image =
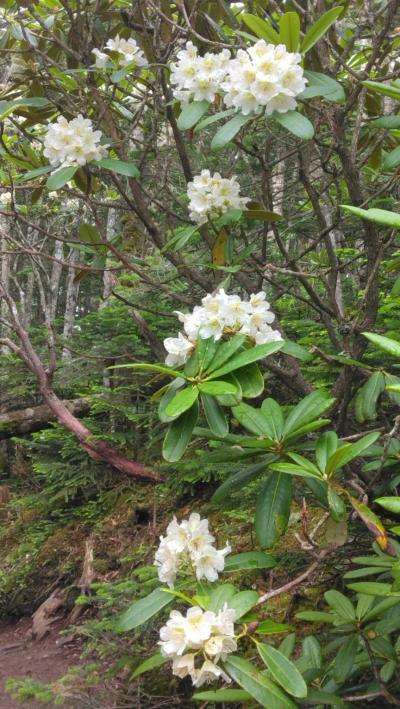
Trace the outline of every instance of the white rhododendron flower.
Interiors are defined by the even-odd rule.
[[[165,361],[168,366],[172,367],[179,366],[185,363],[193,349],[193,343],[186,338],[180,332],[177,338],[166,338],[164,341],[164,346],[168,353]]]
[[[192,42],[188,42],[185,49],[178,52],[176,63],[171,64],[171,81],[174,96],[182,103],[205,100],[212,102],[217,95],[222,95],[225,105],[236,109],[245,115],[265,110],[267,116],[275,111],[283,113],[297,107],[295,97],[303,91],[306,85],[303,70],[300,65],[301,57],[299,53],[289,52],[283,44],[275,46],[260,39],[252,46],[245,50],[240,48],[233,59],[227,49],[215,54],[208,52],[202,57]]]
[[[189,608],[185,616],[178,611],[172,611],[166,624],[160,630],[160,639],[159,644],[163,655],[173,660],[172,670],[173,674],[182,678],[190,675],[194,685],[198,686],[221,677],[229,683],[230,679],[216,663],[221,659],[225,660],[227,655],[237,650],[237,643],[234,632],[235,611],[225,605],[218,613],[203,610],[197,606]],[[199,668],[195,666],[198,658]]]
[[[182,104],[192,100],[197,101],[205,100],[212,102],[217,94],[226,75],[227,68],[230,58],[230,53],[226,48],[217,54],[208,52],[202,57],[198,55],[197,48],[189,41],[184,49],[180,50],[177,55],[177,62],[171,65],[171,82],[174,87],[173,94]]]
[[[118,35],[114,38],[108,40],[104,48],[104,52],[96,48],[91,51],[95,56],[95,66],[98,68],[105,68],[108,62],[112,62],[112,56],[105,52],[111,52],[118,54],[116,62],[121,68],[132,64],[136,67],[141,67],[148,64],[143,52],[138,45],[135,39],[131,38],[127,40]]]
[[[231,681],[230,677],[218,666],[211,661],[207,659],[203,664],[201,668],[195,672],[194,677],[192,677],[194,686],[199,687],[206,683],[212,682],[221,677],[227,682],[230,683]]]
[[[110,58],[108,55],[97,48],[93,48],[92,52],[95,56],[95,66],[98,68],[105,68],[105,67],[110,60]]]
[[[296,105],[295,97],[305,89],[306,83],[300,63],[302,56],[298,53],[288,52],[285,46],[268,44],[262,39],[246,50],[238,50],[236,58],[229,62],[227,75],[222,87],[226,106],[236,108],[246,115],[252,112],[258,112],[265,108],[265,113],[269,115],[275,111],[284,112],[295,109]]]
[[[168,353],[166,360],[166,364],[171,367],[185,364],[192,352],[199,337],[203,339],[213,337],[217,342],[221,337],[239,333],[243,334],[254,340],[255,344],[264,344],[282,339],[280,332],[272,328],[271,324],[275,318],[264,292],[252,294],[248,300],[243,300],[237,295],[229,295],[222,289],[218,289],[215,293],[206,295],[202,300],[202,306],[195,306],[191,313],[175,312],[183,326],[184,333],[179,333],[178,338],[165,338],[164,345]]]
[[[99,144],[102,136],[101,132],[97,130],[93,130],[93,125],[91,119],[86,119],[81,115],[69,121],[65,117],[61,116],[58,118],[56,123],[49,124],[44,141],[44,155],[48,158],[51,165],[55,167],[78,166],[82,166],[93,160],[99,160],[103,158],[107,155],[107,147]]]
[[[193,552],[192,556],[196,570],[196,576],[198,580],[205,578],[211,582],[218,580],[218,573],[223,571],[225,563],[225,556],[230,553],[231,549],[230,545],[228,543],[225,548],[221,550],[217,550],[211,545],[203,547],[202,549],[196,552]]]
[[[208,219],[214,219],[221,216],[231,209],[243,209],[250,198],[240,197],[240,186],[235,176],[228,178],[224,178],[218,173],[211,174],[209,170],[205,169],[200,174],[195,176],[192,182],[188,182],[187,192],[189,199],[190,220],[200,224],[206,223]]]
[[[224,549],[219,550],[214,547],[215,538],[209,531],[207,519],[202,519],[198,513],[192,513],[188,520],[184,520],[179,524],[175,518],[167,528],[166,537],[160,536],[160,544],[155,556],[155,564],[158,568],[158,575],[160,580],[172,588],[179,570],[183,569],[194,570],[197,579],[207,578],[209,580],[217,580],[219,572],[224,571],[225,557],[231,550],[228,543]]]

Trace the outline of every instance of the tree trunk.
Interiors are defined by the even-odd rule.
[[[53,261],[50,279],[49,318],[51,323],[53,323],[57,313],[58,298],[62,268],[63,268],[62,264],[56,261]],[[54,257],[61,261],[64,255],[63,248],[63,242],[56,240],[54,246]]]
[[[73,330],[75,319],[80,283],[76,279],[77,270],[71,267],[68,272],[67,281],[67,288],[65,309],[64,318],[63,339],[66,343],[70,340]],[[72,249],[70,255],[69,261],[74,264],[79,263],[79,253],[76,249]],[[62,361],[70,361],[72,357],[71,351],[65,346],[62,353]]]
[[[46,404],[22,409],[8,411],[0,414],[0,440],[22,435],[46,428],[50,422],[57,418],[54,413]],[[84,398],[76,400],[65,400],[61,402],[74,416],[83,416],[89,413],[90,409],[90,400]]]

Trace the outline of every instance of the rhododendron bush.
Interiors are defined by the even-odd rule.
[[[104,627],[114,633],[119,650],[137,665],[128,683],[156,667],[173,697],[160,699],[160,706],[179,706],[193,690],[194,702],[288,709],[298,706],[399,706],[400,594],[399,494],[400,314],[398,171],[400,164],[399,6],[396,0],[335,4],[331,2],[185,2],[106,0],[4,1],[0,10],[0,357],[10,384],[3,400],[28,392],[22,413],[11,419],[1,411],[0,437],[25,436],[47,426],[45,437],[23,445],[42,459],[31,466],[41,485],[59,484],[54,494],[41,494],[48,504],[86,504],[82,525],[95,535],[102,508],[118,517],[112,482],[131,504],[118,475],[137,492],[138,480],[158,488],[154,498],[143,488],[145,528],[132,542],[151,581],[111,611]],[[103,474],[106,502],[98,503],[87,489]],[[158,706],[148,690],[136,683],[138,706]],[[61,429],[64,437],[49,463],[44,452]],[[51,529],[68,515],[50,510]]]

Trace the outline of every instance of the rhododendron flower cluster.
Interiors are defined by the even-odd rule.
[[[183,324],[184,334],[180,332],[177,338],[166,338],[163,345],[168,353],[165,361],[168,366],[172,367],[184,365],[193,350],[198,338],[207,338],[212,337],[217,341],[224,335],[230,335],[240,333],[252,338],[256,344],[263,344],[282,339],[280,332],[270,327],[276,316],[271,311],[264,292],[252,294],[248,300],[243,300],[237,295],[228,295],[223,289],[219,289],[213,294],[209,294],[202,299],[202,306],[195,306],[191,313],[184,313],[176,311],[179,319]]]
[[[209,170],[203,169],[200,174],[195,176],[192,182],[188,183],[187,193],[189,198],[190,219],[193,221],[203,225],[209,219],[214,219],[219,217],[231,209],[243,209],[250,198],[240,197],[240,186],[235,176],[228,178],[224,178],[217,172],[212,175]]]
[[[81,115],[69,121],[65,117],[61,116],[58,118],[56,123],[49,124],[44,141],[44,154],[49,160],[51,165],[56,167],[60,166],[64,167],[69,166],[82,166],[93,160],[99,160],[107,155],[107,147],[99,144],[102,136],[101,131],[93,130],[93,125],[91,119],[86,119]]]
[[[138,45],[135,39],[131,38],[126,40],[118,35],[114,38],[108,40],[104,48],[105,52],[96,48],[91,51],[95,56],[95,66],[99,68],[105,68],[106,66],[113,58],[106,52],[115,52],[118,56],[116,62],[121,68],[131,64],[137,67],[145,66],[147,62],[143,52]]]
[[[179,611],[173,610],[165,626],[160,629],[160,644],[162,654],[173,659],[172,673],[182,678],[190,675],[193,683],[197,687],[221,677],[228,682],[232,681],[217,664],[220,659],[224,660],[229,653],[233,652],[238,648],[234,632],[235,611],[225,606],[217,613],[210,611],[204,611],[198,606],[190,607],[184,617]]]
[[[171,65],[171,80],[174,96],[182,103],[205,100],[212,102],[218,94],[222,95],[226,106],[233,107],[245,115],[265,109],[267,115],[275,111],[283,113],[296,107],[295,97],[303,91],[306,85],[306,80],[300,65],[301,57],[299,53],[289,52],[283,44],[278,45],[268,44],[262,38],[246,50],[239,49],[235,58],[231,58],[227,49],[217,54],[206,53],[204,57],[198,56],[197,48],[190,42],[177,55],[177,62]]]
[[[287,52],[286,46],[267,44],[264,40],[260,40],[247,50],[238,50],[236,58],[229,62],[227,76],[222,86],[224,93],[224,102],[229,107],[234,107],[246,115],[252,112],[257,112],[264,107],[267,115],[276,111],[281,113],[295,109],[297,104],[295,97],[305,89],[306,83],[302,68],[299,64],[302,56],[298,53]]]
[[[215,538],[209,531],[207,519],[201,519],[199,513],[192,513],[188,520],[184,520],[179,524],[175,517],[167,527],[166,537],[160,536],[160,544],[155,556],[155,563],[158,568],[158,575],[160,580],[172,588],[179,570],[184,569],[194,570],[198,580],[205,578],[210,581],[215,581],[218,577],[218,573],[224,570],[225,556],[231,551],[230,544],[226,545],[224,549],[219,550],[214,546]]]
[[[177,62],[171,65],[171,82],[174,86],[173,94],[182,104],[193,100],[197,101],[206,100],[212,102],[219,91],[225,78],[230,57],[230,52],[225,49],[218,53],[207,52],[203,57],[199,56],[197,48],[189,41],[184,49],[180,50],[177,55]]]

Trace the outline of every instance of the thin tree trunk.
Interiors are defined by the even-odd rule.
[[[50,322],[53,323],[57,313],[58,298],[62,268],[62,264],[56,261],[53,261],[50,279],[50,286],[49,311]],[[54,257],[61,261],[63,258],[63,242],[56,240],[54,246]]]
[[[80,284],[76,277],[77,271],[73,268],[68,269],[67,282],[66,301],[65,305],[64,318],[63,339],[67,344],[72,336],[76,313]],[[69,259],[72,264],[77,264],[79,261],[79,253],[76,249],[72,249],[70,255]],[[62,353],[62,361],[68,361],[72,359],[72,352],[66,347],[64,347]]]

